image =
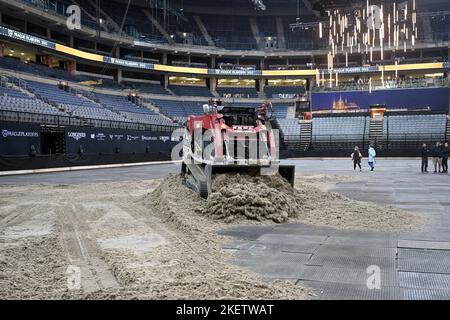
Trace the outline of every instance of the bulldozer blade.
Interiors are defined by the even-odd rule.
[[[278,169],[278,173],[292,185],[290,186],[294,186],[295,178],[295,166],[293,165],[280,165]]]
[[[237,173],[242,174],[253,176],[270,175],[274,175],[278,174],[289,182],[294,187],[295,173],[295,166],[291,165],[275,165],[268,167],[263,167],[255,165],[213,165],[206,167],[210,167],[205,170],[209,173],[207,175],[209,181],[215,175],[220,174],[224,174],[228,173],[235,174]]]

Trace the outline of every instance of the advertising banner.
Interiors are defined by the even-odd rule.
[[[312,93],[312,112],[322,111],[347,112],[354,112],[360,110],[369,109],[371,105],[381,104],[386,105],[387,109],[394,109],[416,110],[427,109],[438,112],[448,112],[450,103],[449,98],[450,92],[450,88],[425,88],[421,89],[393,89],[387,90],[365,91],[318,92]]]
[[[35,124],[20,124],[16,123],[0,122],[0,155],[25,155],[29,154],[31,146],[33,145],[38,153],[40,149],[40,129],[39,125]]]

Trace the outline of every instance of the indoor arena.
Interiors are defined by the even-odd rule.
[[[448,172],[450,129],[450,2],[446,0],[110,0],[0,0],[0,300],[176,300],[176,315],[210,317],[221,310],[207,307],[206,300],[255,301],[225,309],[229,315],[267,314],[279,300],[387,300],[450,300],[450,180]],[[203,307],[180,305],[178,301],[203,301]]]

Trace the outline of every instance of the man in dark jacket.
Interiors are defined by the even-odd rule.
[[[434,173],[441,172],[442,158],[442,151],[441,146],[439,142],[437,142],[435,147],[433,148],[431,152],[432,160],[434,167]]]
[[[421,150],[421,154],[422,162],[421,169],[422,173],[423,173],[427,172],[428,164],[428,159],[430,151],[429,150],[427,147],[428,146],[424,143],[422,146]]]
[[[442,165],[443,173],[448,173],[448,160],[449,154],[450,152],[449,147],[447,142],[445,142],[443,147],[442,150]]]

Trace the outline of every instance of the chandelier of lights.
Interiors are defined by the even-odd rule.
[[[332,73],[334,69],[334,60],[337,54],[344,54],[346,61],[346,67],[348,67],[348,55],[356,52],[360,53],[365,52],[369,57],[370,62],[373,62],[373,52],[378,49],[380,51],[381,59],[383,62],[386,50],[403,50],[405,53],[409,47],[414,48],[416,43],[417,35],[417,23],[416,0],[409,0],[398,3],[393,2],[392,6],[376,5],[372,4],[367,0],[366,5],[353,11],[351,14],[342,12],[339,10],[332,10],[328,11],[328,16],[329,20],[324,22],[319,22],[319,38],[328,37],[329,50],[328,55],[328,67],[330,75],[330,85],[332,81]],[[338,77],[336,72],[336,84]]]

